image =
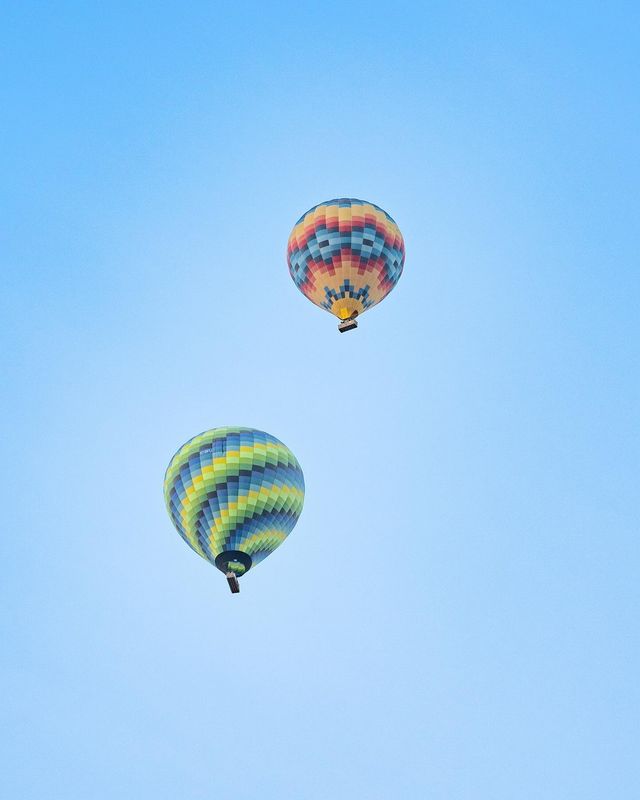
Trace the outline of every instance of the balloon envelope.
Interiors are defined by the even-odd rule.
[[[293,453],[273,435],[251,428],[225,427],[207,431],[193,438],[180,448],[171,461],[165,474],[164,493],[168,513],[179,534],[195,552],[225,572],[241,575],[275,550],[294,528],[302,510],[304,498],[304,480],[301,468]]]
[[[314,303],[343,320],[352,318],[378,303],[394,288],[403,270],[405,254],[403,237],[395,221],[378,206],[362,200],[342,198],[324,202],[312,208],[298,220],[289,238],[287,256],[290,273],[298,288]]]

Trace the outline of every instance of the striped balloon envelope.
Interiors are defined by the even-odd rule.
[[[338,317],[340,332],[357,327],[356,317],[385,298],[398,282],[404,266],[405,252],[403,237],[395,221],[378,206],[362,200],[342,198],[328,201],[313,207],[297,221],[289,238],[287,252],[289,271],[296,285],[309,300]]]
[[[201,433],[184,444],[173,457],[167,469],[164,482],[165,503],[170,517],[179,534],[194,551],[225,573],[233,592],[239,591],[238,578],[273,552],[286,538],[296,524],[302,510],[305,490],[303,472],[293,453],[277,438],[265,432],[245,427],[222,427]]]

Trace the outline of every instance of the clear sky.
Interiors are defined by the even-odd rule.
[[[639,753],[639,274],[639,15],[636,3],[370,3],[7,2],[1,10],[1,222],[2,524],[0,773],[4,797],[50,800],[232,800],[405,800],[627,800],[637,792]],[[169,522],[161,495],[164,471],[177,446],[206,428],[236,424],[267,429],[291,447],[306,473],[306,506],[289,541],[242,581],[242,594],[232,597],[222,575],[186,547]],[[285,246],[292,224],[310,206],[338,195],[369,199],[390,212],[405,235],[406,269],[395,291],[348,335],[296,290],[286,269]]]

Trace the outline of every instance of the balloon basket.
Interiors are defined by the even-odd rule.
[[[350,318],[340,322],[338,325],[338,329],[341,333],[349,331],[354,329],[358,327],[358,323],[356,319]]]
[[[227,572],[226,575],[230,590],[233,593],[240,593],[240,587],[238,577],[232,572]]]

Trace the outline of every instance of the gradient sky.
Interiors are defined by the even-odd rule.
[[[0,773],[4,796],[21,799],[364,800],[627,800],[637,792],[640,760],[638,474],[640,227],[638,222],[640,14],[636,3],[140,3],[5,2],[0,13],[1,223],[2,520]],[[231,595],[222,576],[185,546],[170,524],[161,497],[164,468],[179,445],[204,429],[231,424],[255,426],[277,435],[295,452],[306,474],[306,506],[293,536]],[[333,318],[305,301],[288,276],[284,253],[291,226],[308,207],[335,196],[365,197],[389,211],[405,234],[406,272],[388,299],[363,317],[358,331],[340,337]]]

